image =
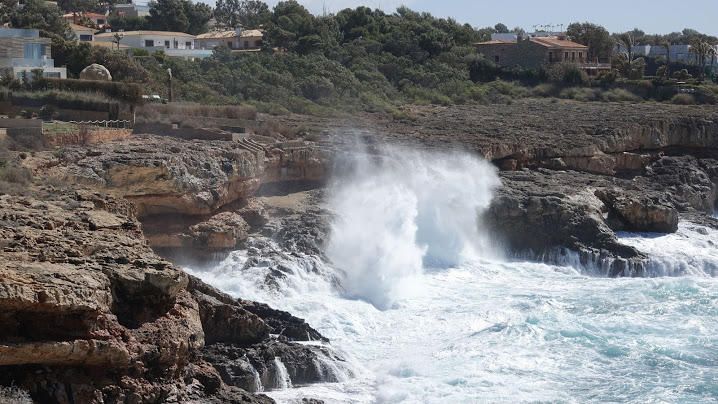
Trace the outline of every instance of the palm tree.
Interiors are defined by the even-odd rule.
[[[705,79],[705,72],[708,60],[712,60],[716,56],[717,52],[715,46],[706,41],[699,40],[691,45],[691,51],[696,55],[699,66],[701,66],[701,80]]]
[[[629,63],[633,61],[633,48],[635,45],[635,37],[629,32],[627,32],[622,34],[618,35],[617,40],[619,45],[625,48],[624,52],[627,59]]]

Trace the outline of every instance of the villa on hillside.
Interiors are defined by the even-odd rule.
[[[148,5],[144,5],[129,3],[131,4],[115,4],[113,14],[117,16],[124,17],[147,17],[151,14],[149,13],[150,8]]]
[[[86,27],[81,25],[70,23],[70,28],[74,34],[77,40],[83,42],[90,42],[94,40],[94,35],[97,30],[93,28]]]
[[[535,34],[524,37],[514,34],[501,34],[501,37],[492,36],[492,40],[474,44],[478,52],[498,65],[506,67],[518,66],[528,69],[538,69],[543,66],[552,64],[565,62],[574,63],[590,75],[597,75],[601,72],[611,70],[611,65],[588,60],[588,47],[570,40],[563,34],[557,34],[547,35]]]
[[[116,34],[120,34],[120,48],[125,47],[136,49],[143,49],[153,53],[159,51],[163,51],[167,56],[191,59],[211,57],[212,51],[200,49],[195,46],[195,36],[187,33],[162,31],[127,31],[125,32],[108,32],[97,34],[93,37],[96,43],[117,43]]]
[[[54,78],[66,78],[66,67],[54,67],[54,61],[51,57],[51,39],[41,37],[38,29],[24,29],[0,28],[0,73],[9,74],[18,79],[25,77],[31,78],[33,71],[42,71],[43,77]]]
[[[257,51],[261,49],[263,44],[263,31],[258,29],[248,30],[238,28],[234,30],[210,32],[198,35],[196,39],[197,47],[201,49],[213,49],[218,46],[225,45],[231,50],[242,51]]]
[[[68,23],[77,24],[81,24],[82,20],[86,19],[92,22],[95,26],[99,28],[104,27],[107,23],[107,16],[103,14],[89,12],[81,13],[68,13],[63,15],[63,17]]]

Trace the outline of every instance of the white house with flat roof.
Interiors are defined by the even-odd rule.
[[[174,57],[178,57],[191,59],[208,57],[212,54],[211,50],[206,50],[196,49],[194,35],[179,32],[157,31],[128,31],[124,32],[108,32],[94,35],[95,42],[116,42],[116,34],[121,35],[120,44],[135,49],[144,49],[150,52],[163,51],[167,56]]]
[[[24,29],[0,28],[0,74],[10,74],[15,78],[32,77],[33,71],[42,71],[43,77],[54,78],[66,78],[66,67],[54,67],[54,61],[51,57],[51,40],[47,38],[41,38],[37,29]]]

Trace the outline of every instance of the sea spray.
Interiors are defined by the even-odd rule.
[[[409,292],[409,281],[428,267],[448,267],[456,265],[466,259],[493,254],[488,238],[479,231],[478,220],[480,213],[488,208],[494,191],[500,184],[495,168],[487,162],[465,153],[441,154],[389,147],[380,151],[380,157],[357,153],[351,157],[349,173],[337,176],[331,183],[328,206],[338,215],[332,226],[331,238],[327,250],[327,257],[343,272],[342,285],[348,297],[364,299],[380,309],[389,309],[400,295]]]

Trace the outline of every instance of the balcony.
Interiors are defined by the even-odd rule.
[[[50,68],[54,67],[54,60],[49,58],[40,59],[22,58],[13,58],[9,59],[0,59],[0,66],[11,67],[20,67],[43,68]]]

